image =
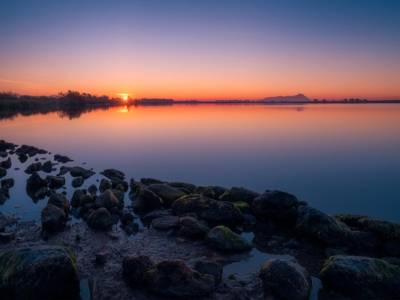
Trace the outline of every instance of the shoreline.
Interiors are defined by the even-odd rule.
[[[70,257],[75,270],[70,272],[71,283],[55,282],[59,290],[75,287],[77,280],[88,282],[89,299],[162,299],[199,297],[203,299],[230,299],[243,295],[244,299],[261,299],[268,296],[276,297],[282,292],[292,299],[309,299],[310,294],[320,293],[318,299],[334,299],[342,295],[357,298],[360,294],[390,299],[399,297],[400,271],[400,224],[377,220],[365,216],[343,215],[331,216],[309,206],[292,194],[280,191],[267,191],[259,193],[241,187],[197,186],[189,183],[164,181],[145,177],[138,181],[128,178],[120,170],[108,169],[98,173],[74,162],[66,156],[50,154],[47,150],[0,141],[0,171],[1,191],[4,201],[14,201],[6,194],[14,186],[7,174],[16,158],[26,167],[17,172],[25,172],[27,193],[34,201],[48,204],[42,209],[41,220],[25,222],[0,213],[0,292],[7,292],[11,299],[21,299],[16,290],[20,288],[27,296],[33,287],[17,281],[25,276],[4,261],[4,255],[20,257],[22,248],[50,264],[53,251],[63,252],[58,247],[68,249],[68,253],[57,254],[66,258]],[[43,290],[43,297],[53,297],[53,291],[46,289],[45,279],[37,283]],[[382,273],[391,274],[389,279],[371,284],[370,278],[380,277]],[[293,295],[288,291],[284,281],[294,277]],[[4,281],[1,272],[15,272],[14,280]],[[80,187],[90,178],[96,178],[96,182],[84,190]],[[63,192],[66,184],[75,186],[71,197]],[[233,263],[237,266],[228,268],[235,274],[224,274],[223,269]],[[347,278],[348,274],[361,278],[357,284]],[[368,274],[363,273],[363,268],[376,265],[380,268],[371,268]],[[317,277],[323,282],[315,292]],[[251,270],[244,270],[251,261]],[[183,280],[188,283],[186,287],[179,283]],[[45,161],[39,160],[47,154]],[[343,269],[343,264],[351,267]],[[145,266],[143,260],[149,261]]]

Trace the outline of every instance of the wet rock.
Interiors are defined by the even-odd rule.
[[[325,263],[320,274],[324,289],[332,290],[338,293],[358,299],[396,299],[400,298],[400,267],[388,263],[384,260],[366,257],[356,256],[331,256]]]
[[[58,176],[62,176],[66,174],[70,171],[70,168],[65,166],[61,166],[58,174],[56,175]]]
[[[180,217],[180,225],[179,234],[186,237],[195,239],[196,238],[204,238],[208,232],[210,230],[208,226],[204,224],[195,218],[190,216]]]
[[[197,186],[194,192],[194,193],[204,195],[202,196],[208,197],[214,199],[219,199],[219,198],[223,193],[227,191],[227,189],[223,187],[217,186],[199,186],[198,188]]]
[[[107,260],[107,257],[110,255],[109,251],[103,249],[103,250],[98,251],[95,256],[95,261],[96,265],[101,266],[105,264]]]
[[[263,286],[266,296],[271,295],[279,299],[296,300],[304,300],[309,299],[311,288],[311,279],[307,271],[300,265],[293,261],[281,259],[270,259],[261,268],[259,276],[262,281]]]
[[[111,228],[114,223],[114,219],[113,218],[109,211],[106,208],[102,207],[93,211],[88,217],[87,222],[90,227],[94,229],[103,230],[107,230]]]
[[[135,212],[140,213],[147,213],[157,209],[161,208],[163,203],[161,198],[153,192],[149,190],[146,188],[140,188],[140,189],[135,195],[133,199],[132,205]]]
[[[7,159],[0,162],[0,167],[6,169],[10,169],[12,165],[11,159],[9,156]]]
[[[89,178],[90,177],[96,173],[91,170],[78,166],[75,166],[70,168],[69,171],[72,177],[82,177],[85,179]]]
[[[17,145],[13,144],[14,143],[7,142],[4,140],[0,140],[0,151],[14,150],[15,149]]]
[[[77,177],[73,179],[71,185],[72,183],[72,187],[77,188],[82,186],[84,182],[84,178],[80,176],[78,177]]]
[[[5,151],[0,150],[0,157],[5,158],[8,156],[8,153]]]
[[[134,218],[133,214],[128,212],[124,212],[121,216],[120,221],[122,226],[126,226],[132,223],[133,223],[134,219]]]
[[[199,218],[207,221],[213,224],[221,224],[230,225],[239,224],[243,221],[243,217],[241,213],[232,203],[228,202],[215,200],[202,195],[194,194],[190,195],[184,196],[178,199],[173,203],[172,208],[173,212],[177,215],[181,216],[190,213],[196,214]]]
[[[163,210],[155,210],[141,217],[141,221],[145,224],[150,224],[154,219],[166,216],[171,216],[171,211],[162,209]]]
[[[200,261],[195,262],[194,269],[200,273],[210,275],[214,277],[214,281],[217,286],[221,281],[222,280],[223,268],[221,264],[211,261],[200,260]]]
[[[6,227],[9,226],[13,225],[17,223],[17,219],[14,217],[9,216],[4,214],[0,212],[0,232],[4,232]]]
[[[151,269],[154,265],[151,259],[147,256],[127,256],[123,258],[122,266],[122,270],[123,276],[125,280],[131,287],[140,286],[145,283],[145,273]]]
[[[41,170],[42,166],[42,163],[41,162],[31,163],[25,170],[25,173],[28,174],[32,174]]]
[[[8,178],[1,180],[1,188],[8,189],[12,188],[14,185],[14,179],[12,178]]]
[[[268,190],[259,196],[253,199],[251,207],[253,212],[257,217],[261,217],[270,219],[287,224],[292,224],[296,221],[297,213],[298,200],[295,196],[281,191],[270,191]]]
[[[170,207],[175,200],[187,194],[178,189],[170,186],[167,184],[152,184],[147,186],[147,188],[159,196],[163,201],[164,206],[169,207]]]
[[[53,165],[51,161],[47,161],[44,163],[43,164],[41,168],[42,171],[48,173],[52,172]]]
[[[202,297],[210,295],[215,290],[215,284],[213,276],[205,274],[202,274],[189,268],[184,262],[177,260],[170,261],[164,261],[159,263],[145,273],[146,283],[148,290],[159,295],[164,296],[189,299],[193,297]]]
[[[78,189],[76,190],[75,190],[71,199],[71,206],[74,207],[78,207],[83,203],[82,199],[86,196],[86,190]]]
[[[160,230],[168,230],[177,228],[179,224],[179,217],[173,216],[166,216],[158,218],[157,218],[153,220],[151,224],[152,228],[154,228]]]
[[[240,212],[244,213],[248,213],[250,210],[250,206],[247,202],[241,201],[235,201],[237,202],[232,202],[235,208],[237,208]]]
[[[30,157],[32,157],[38,154],[47,154],[47,151],[37,148],[33,146],[26,145],[22,145],[14,152],[18,155],[26,155]]]
[[[0,167],[0,178],[2,178],[6,176],[7,174],[7,170],[4,168]]]
[[[145,185],[158,184],[165,183],[157,179],[149,178],[142,178],[141,177],[140,182]]]
[[[97,192],[97,190],[98,190],[96,185],[93,184],[88,187],[88,191],[92,196],[96,196]]]
[[[42,191],[39,196],[38,193],[38,191],[44,188],[45,192],[44,193],[46,193],[47,183],[47,181],[39,176],[35,171],[27,180],[27,191],[30,196],[35,199],[40,198],[40,195],[44,195]]]
[[[68,156],[58,155],[60,154],[55,154],[54,156],[54,160],[61,163],[65,163],[73,161],[74,160],[70,159]]]
[[[57,299],[64,300],[71,299],[75,299],[79,297],[79,282],[75,262],[75,258],[63,248],[55,246],[35,246],[37,247],[11,249],[0,253],[0,293],[3,299],[13,299],[17,300],[28,299],[52,300]]]
[[[169,182],[171,183],[167,183],[172,187],[174,187],[183,190],[190,192],[188,193],[193,193],[196,188],[197,187],[193,184],[181,182]]]
[[[107,190],[101,194],[96,198],[95,203],[97,207],[105,207],[110,210],[111,209],[114,207],[121,208],[122,208],[123,205],[111,190]]]
[[[251,205],[253,199],[259,196],[259,195],[260,194],[242,187],[233,187],[225,192],[218,198],[223,201],[236,202],[245,202],[250,205]]]
[[[52,204],[48,204],[42,211],[41,216],[42,229],[47,232],[51,233],[55,233],[63,230],[65,226],[67,220],[67,216],[64,210],[61,208]]]
[[[112,188],[112,184],[110,180],[104,178],[102,179],[101,179],[99,187],[100,192],[104,192],[105,190],[110,189]]]
[[[70,209],[70,204],[68,200],[64,194],[60,193],[52,193],[49,198],[48,203],[56,206],[63,210],[66,214],[68,214]]]
[[[0,232],[0,243],[8,243],[15,239],[15,233],[13,232]]]
[[[22,153],[17,156],[19,161],[22,163],[24,163],[28,160],[28,156],[26,154]]]
[[[64,186],[65,184],[65,178],[61,176],[52,176],[50,175],[46,177],[46,179],[48,183],[49,188],[54,189],[58,189]]]
[[[325,244],[342,244],[347,243],[349,238],[350,232],[349,228],[343,223],[341,223],[334,218],[316,209],[306,206],[300,206],[298,210],[298,217],[296,225],[296,229],[300,234],[308,236],[310,238]]]
[[[110,180],[117,179],[123,181],[125,178],[125,174],[121,171],[114,169],[107,169],[100,173],[101,174],[106,177],[110,179]]]
[[[231,231],[228,227],[222,226],[216,226],[209,231],[207,235],[206,240],[209,246],[214,249],[221,251],[236,252],[241,252],[249,250],[253,247],[241,236]]]
[[[10,198],[9,189],[4,188],[0,188],[0,205],[5,203],[5,201],[6,201]]]
[[[116,189],[122,191],[122,192],[126,192],[128,190],[129,186],[127,182],[123,180],[121,180],[117,178],[113,178],[111,181],[112,185],[112,189]]]

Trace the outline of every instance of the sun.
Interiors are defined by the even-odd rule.
[[[127,93],[119,93],[117,94],[124,102],[125,100],[125,102],[129,100],[129,94]]]

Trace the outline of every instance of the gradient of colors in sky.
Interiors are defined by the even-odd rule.
[[[0,4],[0,90],[31,94],[53,94],[70,89],[113,96],[119,93],[128,93],[133,97],[165,97],[179,99],[244,99],[303,93],[312,98],[339,98],[350,97],[390,99],[400,98],[400,1],[394,0],[284,0],[280,1],[258,0],[200,0],[93,1],[21,0],[2,0]]]

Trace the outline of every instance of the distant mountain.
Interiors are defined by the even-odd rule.
[[[287,96],[283,96],[269,97],[259,100],[259,102],[263,102],[290,103],[302,103],[311,102],[311,100],[303,94],[296,94],[298,95]]]

